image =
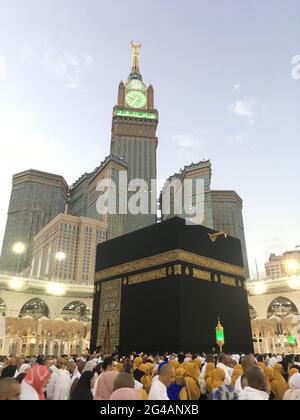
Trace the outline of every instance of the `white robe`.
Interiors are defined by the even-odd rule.
[[[136,380],[134,380],[135,385],[134,388],[137,389],[142,389],[143,388],[143,384]]]
[[[46,391],[47,391],[47,400],[54,400],[54,393],[56,388],[57,378],[57,372],[60,370],[54,365],[53,365],[49,368],[52,373],[49,383],[48,383]]]
[[[242,376],[239,376],[236,381],[235,384],[235,390],[238,395],[242,392],[243,388],[242,387],[241,380]]]
[[[167,393],[167,389],[165,385],[158,379],[153,382],[149,393],[148,400],[169,400]]]
[[[39,400],[39,398],[38,394],[34,388],[26,382],[23,380],[21,384],[21,394],[20,399],[23,400]]]
[[[59,369],[57,373],[57,379],[55,387],[53,399],[56,400],[67,400],[70,398],[71,378],[69,371],[68,371],[64,369]]]
[[[277,362],[276,358],[274,357],[272,357],[269,361],[269,367],[274,368],[274,367]]]
[[[198,379],[199,387],[200,385],[201,394],[205,394],[206,392],[206,383],[205,378],[207,363],[205,363],[202,367],[200,375]]]
[[[247,386],[240,392],[239,396],[239,400],[269,400],[269,394],[266,392],[255,389],[248,386]]]
[[[295,400],[299,400],[300,402],[300,389],[288,389],[285,393],[283,399],[284,400],[291,400],[289,401]]]
[[[71,381],[71,387],[76,379],[78,379],[79,380],[81,376],[80,372],[78,371],[78,367],[76,367],[72,376]]]
[[[227,385],[231,385],[231,376],[228,370],[227,366],[223,365],[225,364],[219,363],[218,363],[216,367],[219,368],[223,369],[225,373],[225,379],[224,384]]]

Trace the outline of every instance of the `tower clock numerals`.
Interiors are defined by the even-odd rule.
[[[147,103],[147,99],[145,94],[139,91],[137,91],[131,90],[133,91],[129,91],[126,95],[126,104],[131,107],[134,108],[141,108],[145,107],[146,103]]]
[[[144,91],[146,90],[146,86],[139,80],[133,80],[128,83],[127,83],[126,87],[129,91],[129,89],[134,90],[140,90]]]

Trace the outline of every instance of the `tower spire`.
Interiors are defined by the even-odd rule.
[[[139,64],[139,51],[142,45],[141,43],[134,43],[134,41],[131,41],[130,45],[132,50],[132,63],[131,72],[128,78],[128,80],[136,79],[141,80],[142,80],[142,77],[140,73]]]

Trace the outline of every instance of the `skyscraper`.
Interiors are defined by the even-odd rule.
[[[192,188],[191,192],[192,194],[191,203],[194,207],[196,204],[196,180],[202,180],[204,183],[204,191],[199,192],[204,195],[204,212],[204,218],[202,222],[203,213],[199,222],[199,223],[209,228],[213,228],[212,202],[211,201],[211,175],[212,173],[210,160],[204,160],[197,163],[193,163],[184,167],[184,169],[170,177],[168,180],[171,186],[173,181],[179,181],[182,189],[182,206],[181,204],[182,214],[178,214],[176,211],[176,207],[174,201],[178,192],[172,187],[169,192],[166,192],[165,199],[169,200],[168,193],[170,197],[170,214],[162,214],[162,220],[165,220],[176,215],[184,218],[188,218],[185,208],[183,200],[187,201],[187,197],[188,191],[185,190],[185,180],[192,180]],[[194,223],[198,223],[196,219]]]
[[[156,180],[156,150],[158,142],[156,135],[156,131],[158,123],[158,112],[154,107],[154,93],[152,85],[147,86],[143,81],[139,66],[139,49],[141,45],[131,44],[133,53],[132,56],[132,65],[131,72],[126,83],[120,81],[118,92],[118,100],[117,104],[113,109],[113,113],[111,143],[111,154],[121,159],[128,164],[128,182],[138,178],[143,180],[147,183],[148,189],[148,209],[147,214],[128,215],[126,225],[126,232],[128,232],[150,225],[156,222],[156,213],[151,215],[151,196],[155,196],[155,208],[156,206],[156,186],[153,186],[151,191],[151,180]],[[134,193],[129,191],[128,199],[130,200]]]
[[[109,155],[104,160],[93,172],[84,174],[70,187],[70,196],[68,210],[68,214],[75,216],[82,216],[101,221],[106,225],[107,239],[111,239],[125,233],[127,216],[126,214],[120,214],[119,207],[120,202],[119,199],[126,196],[126,191],[120,189],[120,173],[127,174],[127,163],[113,155]],[[97,202],[103,192],[99,190],[99,183],[105,180],[109,182],[112,181],[116,187],[116,190],[110,192],[116,196],[116,212],[113,214],[101,214],[97,208]],[[127,184],[122,186],[126,188]],[[121,194],[125,192],[125,196]]]
[[[68,213],[75,216],[87,216],[88,200],[89,182],[92,176],[92,173],[85,173],[70,187],[70,191],[68,207]]]
[[[128,215],[120,213],[120,202],[126,193],[126,191],[120,189],[120,174],[127,174],[127,164],[122,160],[110,155],[104,160],[98,168],[96,168],[89,180],[88,189],[88,202],[87,215],[89,218],[96,219],[104,223],[106,227],[107,237],[106,239],[111,239],[125,233],[127,216]],[[114,194],[115,198],[115,212],[110,212],[102,214],[97,207],[97,201],[104,192],[99,190],[99,184],[101,181],[112,182],[116,189],[112,188],[107,194],[111,194],[110,199]]]
[[[66,283],[87,284],[92,284],[94,279],[94,272],[96,253],[96,245],[106,240],[106,225],[102,222],[84,217],[80,217],[63,214],[59,214],[49,223],[34,237],[33,252],[33,256],[30,273],[30,277],[42,279],[47,279]]]
[[[31,264],[32,255],[33,237],[48,223],[59,213],[64,213],[68,190],[68,185],[62,176],[47,173],[35,170],[27,170],[13,176],[12,191],[9,205],[7,221],[0,261],[0,269],[3,271],[14,272],[21,271]],[[25,245],[25,252],[18,255],[13,252],[14,244],[19,242]]]
[[[243,207],[243,201],[235,191],[227,190],[222,191],[220,190],[211,191],[213,218],[213,225],[215,230],[224,231],[229,235],[238,238],[241,242],[244,266],[246,277],[249,278],[249,271],[247,251],[246,244],[242,211]]]

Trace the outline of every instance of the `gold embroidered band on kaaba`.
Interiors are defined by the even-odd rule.
[[[242,267],[223,262],[186,251],[180,250],[174,250],[163,253],[126,263],[102,270],[97,272],[95,276],[95,281],[104,280],[112,277],[130,273],[143,269],[147,269],[175,261],[179,261],[192,264],[213,270],[242,277],[245,277],[245,273]]]

